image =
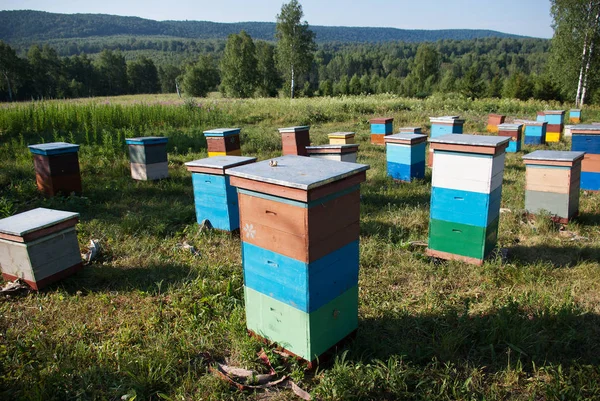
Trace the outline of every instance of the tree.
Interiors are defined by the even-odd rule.
[[[431,93],[433,85],[438,81],[439,77],[440,57],[439,53],[432,45],[426,44],[419,45],[415,58],[414,65],[410,75],[414,84],[414,88],[417,94],[427,94]]]
[[[360,79],[357,74],[354,74],[350,80],[349,85],[349,94],[354,95],[360,95],[361,93],[361,86]]]
[[[519,72],[510,76],[504,83],[503,92],[503,97],[508,98],[515,98],[521,100],[526,100],[532,97],[533,91],[533,86],[529,77],[523,73]]]
[[[99,81],[98,83],[100,95],[121,95],[127,93],[128,87],[128,81],[126,61],[122,54],[113,52],[110,50],[106,49],[101,52],[97,61],[97,65],[99,76]]]
[[[21,64],[21,61],[14,50],[7,44],[1,41],[0,42],[0,88],[4,88],[8,93],[9,102],[13,100],[13,92],[15,89],[15,82],[18,78]]]
[[[177,90],[177,80],[182,72],[180,68],[174,65],[167,65],[159,67],[158,72],[161,90],[162,93],[175,93]]]
[[[275,63],[275,47],[267,42],[261,41],[255,42],[257,61],[257,75],[258,79],[257,84],[257,95],[265,97],[271,97],[276,96],[278,92],[278,88],[280,84],[280,80]]]
[[[198,61],[194,64],[188,66],[183,76],[182,89],[191,96],[204,97],[219,84],[219,72],[215,65],[213,58],[207,55],[204,55],[199,57]]]
[[[127,73],[130,92],[136,94],[142,94],[157,93],[159,90],[159,85],[158,72],[153,61],[141,55],[138,59],[127,64]]]
[[[460,93],[470,98],[474,99],[478,98],[483,94],[484,90],[484,86],[483,82],[481,78],[481,67],[477,64],[473,64],[464,76],[460,81],[459,87]]]
[[[253,40],[243,29],[239,34],[229,34],[224,53],[220,64],[222,85],[224,92],[227,96],[244,98],[251,97],[255,92],[257,81],[257,64],[256,49]]]
[[[280,14],[277,15],[276,31],[277,45],[277,59],[278,65],[283,75],[290,90],[290,97],[294,99],[295,89],[299,78],[310,70],[316,48],[314,40],[315,34],[310,30],[307,22],[301,23],[303,15],[302,7],[297,0],[292,0],[288,3],[283,5]]]

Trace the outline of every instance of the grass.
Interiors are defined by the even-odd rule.
[[[416,399],[504,399],[533,400],[598,399],[600,395],[600,194],[581,194],[581,216],[565,228],[587,239],[574,242],[546,219],[530,222],[523,218],[524,172],[520,154],[508,154],[501,207],[511,210],[500,217],[499,246],[508,249],[508,260],[492,259],[479,268],[457,262],[434,263],[412,241],[427,241],[430,171],[425,181],[399,185],[386,177],[384,149],[368,144],[368,119],[379,115],[394,116],[396,125],[421,125],[428,128],[428,115],[460,114],[468,120],[464,132],[484,132],[487,112],[501,112],[517,117],[533,117],[538,109],[565,108],[569,105],[499,100],[472,101],[456,97],[434,97],[423,101],[386,96],[289,100],[277,99],[228,100],[214,98],[183,102],[175,97],[130,97],[18,104],[0,107],[0,217],[42,206],[79,212],[78,237],[82,250],[93,237],[99,239],[103,248],[100,257],[78,274],[39,293],[0,300],[0,399],[51,400],[118,400],[122,398],[184,400],[259,399],[294,400],[290,390],[243,394],[210,374],[206,354],[235,366],[260,369],[259,343],[245,334],[240,238],[224,233],[200,230],[195,221],[191,180],[182,163],[206,156],[203,129],[235,125],[242,127],[242,153],[265,159],[280,154],[277,127],[310,123],[312,143],[327,143],[327,132],[356,131],[360,145],[359,162],[370,164],[367,183],[362,184],[359,329],[356,339],[316,372],[306,375],[298,364],[287,365],[273,353],[275,369],[293,375],[302,387],[325,400]],[[36,191],[32,159],[25,145],[59,140],[81,143],[80,158],[84,196],[46,199]],[[168,135],[170,179],[157,182],[135,182],[130,179],[124,138],[139,135]],[[186,240],[202,253],[198,257],[176,246]],[[584,110],[587,121],[600,120],[600,108]],[[568,149],[568,142],[549,146],[556,149]]]

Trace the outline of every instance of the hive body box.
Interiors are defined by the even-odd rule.
[[[67,194],[74,193],[81,194],[82,188],[80,170],[78,158],[79,145],[77,145],[61,142],[31,145],[30,144],[29,149],[33,155],[38,190],[51,197],[59,193]]]
[[[241,156],[240,139],[240,128],[221,128],[205,131],[204,133],[207,143],[208,157],[218,156]]]
[[[216,156],[198,160],[186,163],[186,167],[192,174],[192,181],[193,185],[196,216],[199,224],[208,220],[213,228],[226,231],[233,231],[239,228],[239,210],[237,193],[236,189],[230,185],[230,178],[225,175],[225,171],[230,168],[255,162],[256,158],[252,157],[230,156]]]
[[[444,259],[457,260],[480,265],[496,246],[505,156],[505,150],[510,138],[493,136],[457,135],[448,135],[429,140],[435,156],[433,169],[428,255]]]
[[[422,130],[421,127],[402,127],[398,129],[398,133],[405,134],[422,134]]]
[[[375,118],[370,120],[371,130],[371,143],[378,145],[384,145],[384,137],[393,133],[393,118]]]
[[[549,110],[545,111],[544,110],[545,120],[547,123],[546,138],[546,142],[558,142],[561,140],[562,132],[564,128],[564,121],[565,111],[561,110]]]
[[[505,120],[506,117],[504,115],[494,114],[489,114],[488,118],[487,131],[491,133],[497,133],[499,129],[498,125],[504,124]]]
[[[82,262],[75,229],[80,214],[42,208],[38,208],[0,220],[0,266],[4,279],[12,281],[19,278],[26,282],[31,288],[38,290],[62,278],[69,276],[82,268]]]
[[[247,326],[250,332],[268,340],[276,342],[290,353],[312,362],[355,330],[358,324],[358,292],[360,183],[365,180],[368,166],[354,163],[343,163],[320,159],[285,156],[274,159],[276,166],[270,166],[269,160],[227,170],[232,185],[238,187]]]
[[[309,126],[297,126],[295,127],[280,128],[279,132],[282,138],[282,155],[292,155],[307,156],[306,146],[310,146]]]
[[[355,133],[353,132],[336,132],[328,135],[330,145],[334,145],[353,144],[355,143]]]
[[[441,117],[430,117],[431,126],[431,130],[430,137],[435,138],[445,135],[450,134],[462,134],[463,130],[464,120],[460,120],[458,116],[443,116]],[[430,147],[428,158],[428,165],[430,168],[433,164],[433,151]]]
[[[565,125],[564,128],[564,132],[563,130],[564,137],[566,137],[570,138],[572,136],[571,129],[576,126],[574,125]]]
[[[522,131],[524,135],[524,145],[542,145],[546,143],[546,133],[547,123],[543,121],[521,120],[515,120],[515,124],[523,124]]]
[[[157,180],[169,177],[166,147],[168,139],[165,137],[139,137],[137,138],[126,138],[126,144],[128,145],[129,151],[131,173],[131,177],[136,180]]]
[[[523,157],[526,168],[526,178],[525,209],[530,213],[537,214],[546,209],[559,223],[566,223],[572,218],[578,215],[579,209],[579,200],[581,163],[584,156],[583,152],[548,151],[538,150]]]
[[[584,152],[586,153],[582,162],[580,188],[586,190],[591,190],[596,191],[600,190],[600,125],[579,125],[575,126],[571,129],[572,135],[571,150]]]
[[[307,152],[310,157],[319,158],[337,161],[356,163],[359,144],[347,144],[345,145],[331,145],[311,146],[306,148]]]
[[[581,109],[572,109],[570,110],[569,119],[570,123],[575,124],[579,124],[581,121]]]
[[[401,133],[385,137],[386,147],[387,169],[387,175],[396,180],[410,182],[414,179],[423,179],[425,174],[426,135],[409,133],[405,134]]]
[[[512,153],[521,151],[522,135],[522,124],[500,124],[498,127],[498,136],[509,137],[510,141],[506,151]]]
[[[546,121],[545,112],[537,112],[536,117],[536,121],[540,122],[544,122]]]

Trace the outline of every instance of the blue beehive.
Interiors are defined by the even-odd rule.
[[[462,134],[463,130],[464,120],[462,120],[457,116],[444,116],[440,117],[430,117],[431,127],[431,133],[430,137],[433,138],[449,134]]]
[[[213,228],[231,232],[239,228],[239,211],[237,193],[235,188],[229,185],[229,177],[225,175],[225,171],[230,168],[255,162],[256,158],[252,157],[230,156],[215,156],[193,161],[186,163],[186,167],[192,174],[196,214],[198,223],[208,220]]]
[[[385,137],[387,164],[387,174],[396,180],[409,182],[415,179],[423,179],[425,174],[425,153],[427,136],[422,134],[401,133]]]
[[[384,137],[393,133],[393,118],[376,118],[370,120],[371,128],[371,143],[378,145],[384,145]]]
[[[581,121],[581,109],[571,109],[569,115],[569,119],[570,123],[577,124],[579,124]]]
[[[572,137],[572,151],[581,151],[586,152],[582,162],[580,188],[586,190],[592,190],[596,191],[600,190],[600,125],[590,124],[592,125],[576,125],[571,129]]]
[[[522,136],[522,124],[501,124],[497,126],[498,130],[498,136],[509,137],[510,139],[509,145],[506,149],[506,152],[511,153],[519,152],[521,150]]]
[[[515,124],[523,124],[524,142],[525,145],[542,145],[546,143],[546,133],[547,123],[544,121],[520,120],[515,120]]]

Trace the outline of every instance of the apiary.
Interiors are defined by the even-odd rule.
[[[353,144],[355,143],[355,133],[353,132],[336,132],[328,135],[330,145],[334,145]]]
[[[510,141],[508,147],[506,148],[506,152],[513,153],[521,151],[522,137],[522,132],[523,124],[499,124],[498,127],[498,136],[509,137]]]
[[[51,197],[60,194],[68,195],[72,193],[80,194],[82,190],[81,177],[78,156],[79,145],[61,142],[55,142],[51,143],[39,144],[27,146],[33,155],[37,188],[47,196]]]
[[[306,146],[310,146],[309,126],[296,126],[294,127],[280,128],[279,132],[282,138],[282,155],[292,155],[307,156]]]
[[[240,139],[240,128],[220,128],[206,131],[203,132],[207,142],[208,157],[218,156],[241,156]]]
[[[401,133],[388,136],[385,138],[386,148],[387,170],[387,175],[396,180],[410,182],[415,179],[423,179],[425,175],[425,160],[427,135],[408,133]]]
[[[131,177],[136,180],[157,180],[169,177],[166,145],[169,138],[163,137],[152,137],[126,138],[126,144],[128,145],[130,162]]]
[[[596,191],[600,190],[600,125],[590,124],[592,125],[580,125],[574,126],[571,130],[572,135],[571,146],[572,151],[586,152],[582,162],[580,188],[584,190],[591,190]]]
[[[371,143],[378,145],[384,145],[384,137],[393,133],[393,118],[375,118],[370,120],[371,134]]]

